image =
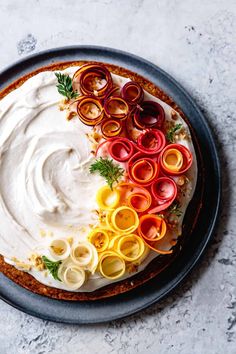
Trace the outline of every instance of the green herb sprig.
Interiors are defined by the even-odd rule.
[[[181,216],[183,212],[180,209],[181,206],[179,202],[176,201],[172,203],[168,209],[169,214],[174,214],[178,217],[180,217]]]
[[[56,77],[57,77],[58,83],[57,87],[58,91],[61,95],[65,96],[69,99],[73,99],[78,97],[78,93],[77,92],[73,90],[72,83],[72,79],[67,75],[59,73],[55,73]]]
[[[44,264],[53,277],[55,279],[61,281],[61,280],[58,275],[58,271],[59,267],[62,262],[60,261],[56,261],[56,262],[49,260],[46,256],[42,256],[42,259]]]
[[[119,165],[114,163],[111,159],[101,157],[95,161],[90,167],[90,173],[100,172],[99,173],[100,175],[105,178],[106,181],[108,185],[111,189],[112,191],[113,183],[118,182],[120,177],[123,175],[124,171]]]
[[[174,136],[177,131],[182,127],[182,124],[176,124],[176,125],[169,129],[166,134],[166,137],[169,142],[174,143]]]

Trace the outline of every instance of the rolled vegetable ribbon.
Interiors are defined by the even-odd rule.
[[[108,90],[104,99],[105,99],[105,100],[111,96],[119,96],[120,94],[120,87],[118,86],[112,86],[114,87],[110,87],[112,88]]]
[[[183,157],[182,153],[178,150],[177,149],[169,148],[164,152],[162,162],[165,169],[172,172],[177,172],[182,168],[183,162]]]
[[[146,129],[146,130],[142,132],[139,136],[137,140],[137,145],[140,151],[147,154],[157,154],[165,147],[166,143],[165,135],[159,130],[155,129]]]
[[[142,88],[137,82],[133,81],[128,81],[123,87],[121,91],[121,95],[126,101],[131,106],[140,104],[143,100],[144,96],[144,92]]]
[[[139,219],[137,214],[135,210],[129,207],[125,206],[121,206],[110,213],[110,215],[107,215],[107,223],[117,232],[126,233],[130,233],[134,232],[137,228],[139,224]]]
[[[99,253],[104,251],[108,248],[109,242],[109,236],[107,231],[99,227],[92,230],[88,237],[89,239],[89,243],[90,241]]]
[[[98,262],[98,256],[96,248],[90,243],[86,241],[82,242],[80,242],[71,249],[71,258],[75,264],[76,263],[79,266],[92,272],[93,274],[96,269]]]
[[[141,264],[142,261],[146,258],[149,253],[150,247],[147,246],[144,239],[141,237],[135,234],[124,234],[120,233],[118,234],[114,234],[114,236],[110,238],[108,249],[107,251],[113,251],[121,255],[123,259],[127,262],[135,262],[135,264]],[[140,252],[139,256],[138,252]]]
[[[119,204],[120,195],[118,190],[114,188],[112,191],[108,185],[101,187],[98,191],[96,196],[96,200],[99,207],[106,210],[113,209]]]
[[[116,253],[117,249],[117,245],[119,240],[122,236],[122,233],[116,234],[118,233],[114,234],[114,236],[110,238],[108,249],[111,251],[115,251]]]
[[[94,95],[100,98],[104,98],[111,88],[112,88],[113,84],[111,75],[108,69],[104,65],[100,64],[85,64],[78,69],[74,74],[72,81],[74,82],[79,80],[81,92],[85,95]]]
[[[180,175],[184,173],[191,167],[193,159],[191,152],[184,146],[180,144],[170,144],[165,147],[162,151],[160,155],[160,163],[162,170],[168,174],[173,175]]]
[[[111,210],[107,212],[106,215],[105,221],[106,223],[106,227],[114,233],[117,233],[117,231],[112,223],[111,218],[111,216],[113,212],[113,210]]]
[[[66,239],[62,238],[59,238],[52,240],[49,245],[49,251],[54,260],[62,260],[66,259],[70,255],[71,247],[69,243]]]
[[[79,102],[86,98],[88,96],[81,95],[79,96],[71,102],[69,104],[69,111],[72,112],[77,113],[78,115],[77,107]]]
[[[127,205],[128,199],[131,194],[140,190],[139,186],[129,182],[120,182],[116,187],[118,190],[120,194],[120,204],[123,205]]]
[[[104,111],[100,101],[98,99],[91,97],[86,97],[86,96],[81,99],[78,100],[77,108],[77,112],[80,120],[85,124],[89,126],[93,126],[100,123],[103,119],[104,115]]]
[[[128,196],[127,201],[128,205],[133,208],[136,212],[140,212],[140,213],[145,211],[148,210],[152,202],[152,198],[151,195],[148,190],[142,187],[139,187],[137,191],[132,193]]]
[[[82,267],[86,266],[92,261],[93,255],[93,247],[95,247],[88,242],[79,242],[77,245],[72,248],[71,253],[71,257],[73,261],[77,264]]]
[[[117,251],[122,257],[125,261],[129,262],[133,262],[139,260],[143,254],[145,250],[145,247],[143,239],[137,235],[131,234],[132,235],[128,235],[120,237],[117,243]]]
[[[137,212],[143,212],[150,208],[150,204],[151,206],[152,199],[151,195],[147,189],[141,186],[131,183],[127,182],[123,182],[118,184],[117,188],[120,194],[120,203],[123,205],[127,205],[132,208]]]
[[[157,204],[158,205],[148,211],[148,213],[158,213],[161,211],[166,209],[172,204],[176,197],[177,193],[177,186],[174,180],[168,177],[160,177],[152,184],[151,188],[152,194],[154,197]]]
[[[84,270],[78,266],[72,263],[69,263],[65,262],[64,264],[62,263],[58,271],[58,275],[61,280],[68,288],[72,290],[76,290],[80,288],[84,283],[86,278],[86,275]]]
[[[138,234],[143,238],[148,241],[157,241],[161,239],[165,236],[167,228],[164,219],[156,215],[148,214],[141,216],[139,225],[138,230]]]
[[[137,142],[137,140],[139,136],[143,131],[144,130],[139,129],[134,125],[133,118],[133,112],[131,112],[127,117],[125,121],[125,127],[127,136],[134,142]]]
[[[112,119],[106,119],[105,121],[104,119],[101,125],[101,131],[104,138],[109,138],[117,136],[121,133],[123,127],[122,122]]]
[[[135,110],[133,118],[135,126],[140,129],[153,128],[161,129],[163,125],[165,118],[165,113],[163,108],[159,103],[152,101],[145,101]]]
[[[122,97],[116,96],[111,96],[105,100],[104,105],[104,109],[105,113],[108,118],[118,119],[122,119],[121,120],[126,118],[129,112],[129,107],[126,101],[121,98]]]
[[[140,213],[145,211],[150,207],[152,200],[150,193],[148,191],[142,192],[143,191],[135,193],[134,193],[129,196],[127,201],[129,206],[133,208],[135,211]]]
[[[130,159],[134,152],[134,146],[132,142],[128,139],[127,138],[119,137],[120,138],[115,138],[110,141],[108,148],[108,150],[112,158],[120,162],[124,162]]]
[[[146,186],[150,185],[158,176],[159,172],[159,167],[157,163],[154,159],[147,157],[146,158],[144,154],[136,153],[128,162],[128,173],[129,177],[134,183]]]
[[[99,262],[98,268],[102,276],[108,279],[109,279],[113,280],[118,279],[124,275],[126,268],[125,262],[124,260],[120,255],[113,251],[107,251],[102,254],[100,259]]]
[[[108,145],[109,147],[109,142],[110,141],[106,140],[104,141],[98,145],[96,150],[95,155],[97,157],[107,157],[109,156]]]

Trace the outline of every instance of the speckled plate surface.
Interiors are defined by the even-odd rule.
[[[105,62],[121,66],[137,73],[148,79],[165,91],[177,104],[187,117],[193,129],[202,152],[202,162],[205,178],[203,193],[203,205],[196,224],[191,235],[191,241],[181,252],[181,257],[177,257],[170,266],[155,278],[141,286],[129,292],[103,300],[87,302],[70,302],[56,300],[34,294],[15,284],[0,273],[0,298],[15,307],[34,316],[53,321],[76,324],[83,323],[98,323],[125,317],[141,310],[160,300],[176,287],[188,274],[200,258],[212,235],[215,225],[219,209],[221,189],[220,167],[216,147],[211,133],[203,115],[190,96],[176,81],[158,67],[147,61],[131,54],[108,48],[89,46],[72,46],[45,51],[22,60],[9,67],[0,74],[0,90],[21,76],[53,62],[75,60],[91,60]]]

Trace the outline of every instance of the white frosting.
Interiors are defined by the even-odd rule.
[[[57,80],[53,72],[42,72],[29,79],[20,87],[9,94],[0,101],[0,217],[1,221],[0,236],[0,253],[4,256],[6,261],[16,266],[14,259],[30,264],[28,257],[35,251],[50,256],[45,250],[54,237],[68,237],[72,236],[78,241],[85,240],[89,229],[89,225],[97,223],[97,217],[94,211],[97,207],[95,197],[97,190],[104,184],[104,180],[96,174],[89,174],[89,167],[93,158],[90,143],[86,135],[92,129],[82,124],[77,117],[68,122],[65,118],[65,112],[58,110],[58,104],[62,97],[56,89]],[[183,214],[180,218],[180,232],[185,210],[194,192],[197,176],[197,166],[195,152],[191,142],[184,140],[179,142],[189,148],[193,154],[193,164],[188,173],[190,180],[187,193],[181,201]],[[112,282],[95,272],[78,291],[93,291]],[[43,272],[33,268],[28,272],[42,283],[62,289],[70,290],[65,284],[57,281]],[[172,108],[163,102],[147,93],[145,98],[159,102],[165,109],[166,119],[170,120]],[[139,267],[138,271],[143,270],[146,266],[158,254],[152,251]],[[112,74],[113,81],[122,86],[129,80]],[[65,73],[72,75],[77,68],[66,68]],[[186,124],[178,114],[178,119],[188,131]],[[126,273],[119,281],[133,275]],[[167,243],[165,247],[169,250],[171,244]],[[42,237],[46,230],[46,236]]]

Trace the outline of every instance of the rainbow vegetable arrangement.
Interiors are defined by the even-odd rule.
[[[73,264],[67,266],[59,264],[58,277],[68,283],[74,273],[76,280],[72,285],[77,289],[83,284],[86,278],[86,272],[92,273],[99,271],[102,276],[111,280],[119,279],[134,265],[140,264],[145,258],[150,250],[162,255],[173,253],[171,249],[166,250],[161,247],[170,226],[165,217],[172,206],[176,205],[176,199],[178,195],[178,187],[176,180],[185,174],[192,164],[192,154],[185,146],[175,143],[171,143],[172,139],[167,139],[168,135],[165,126],[165,112],[161,105],[153,101],[145,101],[143,88],[136,82],[130,80],[121,88],[114,85],[110,72],[103,64],[86,64],[76,71],[72,79],[61,75],[58,87],[59,92],[68,98],[71,111],[76,112],[82,123],[92,127],[97,136],[101,137],[97,143],[95,154],[95,160],[90,167],[90,173],[100,173],[108,183],[97,191],[96,199],[98,207],[99,223],[91,229],[86,242],[82,242],[72,247],[63,240],[58,241],[65,257],[59,257],[58,263],[69,257],[73,260]],[[173,131],[178,130],[181,126],[176,126]]]

